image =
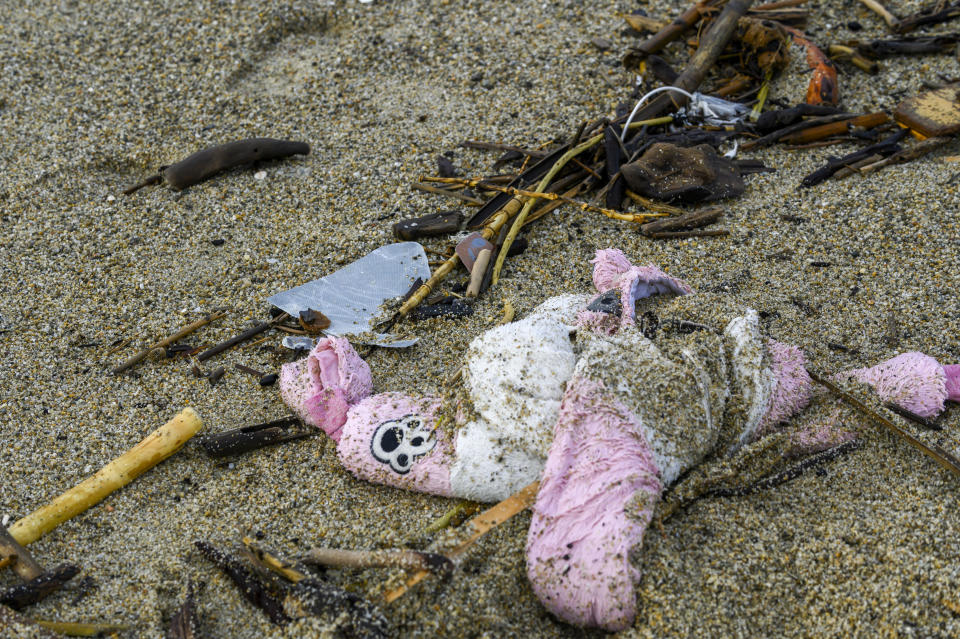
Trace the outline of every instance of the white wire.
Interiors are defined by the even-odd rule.
[[[669,86],[660,87],[649,92],[640,99],[632,111],[623,127],[620,140],[625,142],[625,138],[629,125],[640,108],[652,95],[666,91],[675,91],[682,94],[692,101],[695,97],[685,90],[677,87]]]

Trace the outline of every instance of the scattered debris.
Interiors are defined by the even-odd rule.
[[[191,334],[198,329],[208,324],[225,316],[225,313],[221,311],[216,311],[186,326],[168,337],[157,342],[151,346],[144,349],[113,369],[111,373],[115,375],[122,373],[148,357],[151,353],[164,348]],[[119,345],[121,347],[130,340]]]
[[[418,278],[426,280],[431,276],[423,246],[414,242],[402,242],[378,248],[368,255],[331,274],[267,298],[270,303],[295,317],[303,310],[317,309],[330,319],[331,325],[323,331],[326,335],[344,336],[360,336],[375,330],[375,326],[382,317],[384,304],[407,293],[412,283]],[[383,334],[375,334],[371,339],[364,338],[362,342],[387,347],[402,348],[414,344],[416,339],[399,339]]]

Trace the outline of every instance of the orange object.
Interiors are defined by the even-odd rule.
[[[793,144],[805,144],[832,136],[847,133],[850,127],[858,127],[869,129],[882,125],[890,121],[890,117],[885,112],[876,112],[841,121],[808,128],[786,136],[780,139],[780,143]]]
[[[809,40],[803,32],[790,27],[784,27],[792,36],[795,42],[806,49],[808,65],[813,69],[813,76],[808,86],[805,102],[812,105],[836,105],[839,101],[839,87],[836,69],[833,63],[813,42]]]

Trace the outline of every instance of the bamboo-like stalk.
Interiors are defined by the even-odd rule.
[[[440,266],[436,270],[429,280],[419,287],[415,293],[397,311],[400,316],[405,316],[425,299],[446,275],[454,269],[459,261],[459,257],[456,253]],[[509,218],[516,214],[523,205],[523,198],[514,197],[488,222],[481,233],[484,239],[490,240],[496,234]]]
[[[53,501],[14,523],[9,529],[11,536],[24,546],[32,543],[61,524],[98,503],[114,491],[124,486],[180,449],[202,426],[202,420],[194,410],[188,407],[171,420],[156,430],[123,455],[112,461],[91,477],[57,497]]]
[[[504,262],[510,247],[519,232],[536,201],[534,197],[529,197],[514,221],[499,251],[493,273],[492,283],[496,285]],[[604,134],[598,134],[570,150],[562,156],[558,160],[542,179],[535,190],[535,193],[542,193],[561,169],[573,158],[604,140]],[[669,123],[673,120],[672,115],[631,123],[628,128],[637,128]]]
[[[6,560],[11,560],[13,569],[20,578],[26,581],[33,580],[42,574],[43,570],[26,549],[8,532],[6,528],[0,525],[0,557]],[[1,568],[11,562],[6,562],[0,566]]]
[[[130,627],[116,624],[63,622],[40,620],[34,620],[33,622],[38,625],[54,632],[70,636],[92,637],[107,633],[114,634],[125,631]]]
[[[112,370],[111,373],[116,375],[132,367],[144,359],[157,349],[165,348],[167,346],[190,334],[200,328],[212,322],[225,316],[225,313],[221,311],[216,311],[184,327],[172,335],[157,342],[151,346],[146,348]]]
[[[899,19],[876,0],[860,0],[861,3],[879,15],[891,29],[895,30],[899,22]]]
[[[470,521],[468,525],[472,528],[471,534],[462,542],[452,550],[445,555],[450,559],[455,560],[464,554],[473,544],[490,530],[508,520],[515,515],[529,507],[534,503],[539,487],[539,480],[528,485],[519,491],[485,511]],[[385,603],[391,603],[400,597],[412,587],[430,575],[430,571],[420,570],[413,575],[401,586],[384,594]]]
[[[642,214],[627,214],[617,211],[573,200],[556,193],[524,190],[513,187],[496,185],[485,182],[482,178],[476,179],[448,178],[422,176],[420,180],[440,183],[461,184],[471,187],[479,187],[527,198],[541,199],[569,204],[579,208],[584,211],[600,213],[614,219],[642,223],[653,217],[662,217],[664,213]]]

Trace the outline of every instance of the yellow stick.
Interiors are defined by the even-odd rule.
[[[59,496],[49,503],[16,522],[9,529],[9,533],[22,545],[30,544],[62,523],[86,510],[179,450],[202,426],[202,420],[194,410],[188,407],[171,420],[149,435],[133,448],[108,464],[92,476]]]
[[[508,520],[515,515],[529,507],[534,503],[539,487],[539,480],[528,485],[519,491],[480,514],[469,522],[472,532],[467,538],[446,555],[449,559],[455,559],[464,554],[476,541],[490,530]],[[420,570],[409,578],[403,585],[385,594],[384,599],[386,603],[391,603],[400,597],[412,587],[431,574],[429,570]]]
[[[509,249],[523,225],[526,218],[536,202],[536,198],[528,198],[523,208],[515,219],[501,247],[492,275],[492,284],[497,284],[501,270]],[[599,134],[572,149],[563,155],[552,167],[542,179],[535,191],[541,194],[561,169],[573,158],[604,140],[604,134]],[[665,116],[659,118],[631,123],[628,128],[636,128],[669,123],[673,120],[672,116]]]

